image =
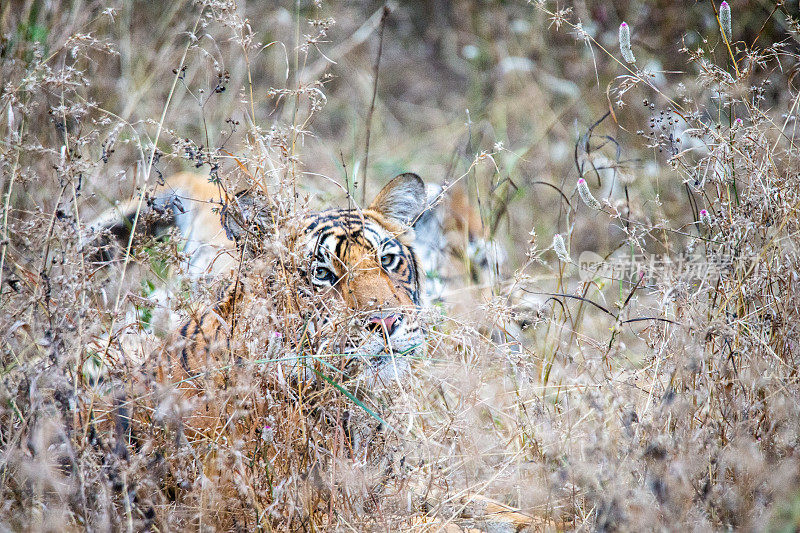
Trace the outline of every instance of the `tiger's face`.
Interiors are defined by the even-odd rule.
[[[425,332],[418,314],[425,277],[413,248],[414,233],[410,226],[426,206],[426,194],[423,182],[416,174],[406,173],[395,177],[379,194],[366,210],[347,209],[323,211],[309,214],[301,221],[296,246],[305,258],[301,273],[313,291],[319,295],[323,303],[328,297],[337,299],[345,305],[355,325],[344,351],[349,354],[364,356],[369,381],[382,381],[405,373],[410,368],[408,357],[421,352]]]
[[[396,371],[398,358],[416,353],[423,340],[423,330],[419,322],[418,311],[423,279],[411,241],[410,231],[372,211],[338,210],[319,213],[311,216],[305,227],[301,247],[310,261],[305,274],[310,284],[324,297],[328,295],[341,299],[353,314],[353,318],[361,327],[356,328],[356,337],[347,349],[349,353],[367,355],[371,367],[383,373],[385,365],[391,365],[389,372]],[[407,366],[403,360],[399,362],[402,367]]]

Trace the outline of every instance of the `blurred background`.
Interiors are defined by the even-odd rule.
[[[296,128],[295,154],[303,173],[302,190],[317,197],[314,203],[342,201],[341,185],[352,187],[363,177],[366,132],[383,4],[378,2],[209,2],[202,15],[196,2],[42,2],[3,2],[0,53],[3,62],[4,110],[39,126],[34,134],[42,149],[19,164],[43,170],[36,183],[21,182],[13,197],[20,209],[51,208],[52,194],[40,195],[54,175],[64,130],[76,139],[69,148],[83,159],[82,208],[88,218],[116,200],[132,197],[142,178],[140,167],[169,97],[156,167],[164,176],[186,168],[208,173],[215,164],[225,176],[237,167],[231,157],[247,158],[242,147],[250,127],[287,136]],[[543,244],[572,225],[570,251],[594,250],[605,254],[619,243],[619,232],[593,215],[567,220],[564,200],[553,185],[575,201],[576,144],[618,99],[613,88],[627,72],[620,61],[617,31],[622,20],[630,24],[638,66],[652,73],[653,85],[671,95],[696,96],[695,73],[687,70],[686,53],[709,39],[719,41],[714,12],[707,3],[681,5],[670,2],[576,2],[556,17],[557,6],[520,2],[438,1],[389,3],[371,129],[368,180],[369,196],[398,171],[413,170],[432,183],[452,182],[459,177],[488,230],[509,250],[511,270],[522,265],[533,228]],[[588,182],[598,198],[622,199],[620,183],[629,185],[627,205],[650,223],[666,217],[678,226],[691,222],[682,181],[667,171],[670,154],[653,147],[645,135],[661,127],[665,102],[652,90],[639,88],[625,97],[625,106],[592,130],[607,144],[590,155],[602,172]],[[789,26],[769,2],[755,2],[742,9],[734,2],[737,33],[743,41],[779,42],[787,38]],[[55,54],[45,68],[54,74],[26,80],[24,69]],[[25,102],[11,102],[20,83],[36,84]],[[777,104],[788,96],[778,82],[763,97]],[[185,51],[184,69],[173,94],[169,92]],[[679,134],[677,121],[664,125],[667,134]],[[558,19],[581,20],[579,31]],[[310,88],[298,97],[291,90],[299,85]],[[717,46],[712,53],[723,58],[727,51]],[[585,166],[585,148],[576,153]],[[478,154],[490,156],[473,165]]]
[[[499,278],[460,280],[481,286],[463,301],[471,319],[444,305],[430,330],[430,353],[404,394],[371,406],[408,432],[384,435],[411,474],[393,478],[401,511],[412,474],[439,485],[446,503],[476,488],[531,516],[546,515],[550,529],[635,530],[687,528],[795,531],[800,523],[800,430],[797,368],[800,342],[797,143],[799,6],[789,2],[537,1],[171,1],[4,0],[0,5],[0,182],[2,206],[0,324],[4,330],[0,442],[10,451],[0,459],[0,475],[23,480],[4,488],[7,516],[50,516],[55,530],[62,519],[31,486],[44,482],[36,469],[52,465],[52,493],[75,525],[83,523],[73,473],[80,470],[104,488],[106,460],[93,454],[75,407],[92,405],[96,391],[84,368],[98,342],[123,347],[124,335],[142,341],[141,354],[160,345],[166,332],[145,331],[142,318],[116,310],[151,308],[166,271],[157,262],[124,280],[83,262],[85,228],[90,220],[182,170],[198,171],[231,192],[252,185],[299,209],[364,204],[396,173],[410,171],[464,195],[466,212],[476,214],[482,238],[495,240],[503,254]],[[696,254],[709,263],[727,254],[753,261],[727,270],[716,279],[579,279],[573,264],[584,250],[626,258],[638,254]],[[339,449],[336,483],[355,488],[350,518],[364,514],[365,494],[387,496],[380,468],[368,469]],[[298,453],[297,479],[308,474],[312,447],[279,435],[274,442]],[[187,300],[165,306],[183,312],[213,293],[202,284],[174,291]],[[296,514],[280,524],[307,527],[310,520],[288,489],[282,504]],[[74,471],[40,458],[70,442]],[[107,486],[116,516],[108,523],[123,524],[125,508],[117,481]],[[622,58],[620,23],[627,22],[635,63]],[[130,461],[127,472],[147,480],[150,463]],[[50,441],[33,430],[52,418]],[[291,405],[298,425],[311,414]],[[170,514],[172,500],[158,508],[159,518]]]

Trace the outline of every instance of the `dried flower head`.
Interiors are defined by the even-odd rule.
[[[634,63],[636,60],[631,48],[630,33],[630,29],[626,22],[622,22],[619,28],[619,42],[621,55],[626,62],[630,63]]]
[[[729,4],[725,1],[723,1],[720,6],[719,17],[721,27],[723,35],[727,42],[731,43],[732,33],[732,23],[731,10]]]
[[[589,207],[593,209],[599,210],[603,207],[598,200],[592,195],[587,183],[584,178],[580,178],[577,183],[577,188],[580,196],[584,203]]]
[[[554,234],[552,246],[557,255],[560,260],[566,263],[571,263],[571,260],[568,254],[566,247],[565,242],[561,234]]]

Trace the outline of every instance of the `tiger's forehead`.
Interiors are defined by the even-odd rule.
[[[383,275],[392,277],[390,292],[401,291],[415,305],[419,306],[422,277],[409,236],[402,235],[403,230],[389,223],[389,228],[380,216],[368,212],[341,209],[311,213],[301,220],[298,244],[313,267],[327,269],[339,276],[349,273],[354,275],[358,272]],[[370,285],[368,293],[373,294],[375,288]],[[386,257],[390,261],[384,264]],[[401,285],[395,286],[395,281]]]
[[[394,234],[367,214],[356,210],[339,209],[312,213],[305,217],[301,224],[305,238],[303,240],[305,246],[314,249],[326,249],[341,256],[340,251],[345,242],[376,250],[380,250],[389,247],[402,246]]]

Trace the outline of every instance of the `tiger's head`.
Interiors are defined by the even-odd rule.
[[[407,356],[419,353],[425,336],[419,313],[425,275],[414,250],[413,223],[426,207],[426,192],[424,183],[415,173],[405,173],[397,176],[384,187],[367,209],[338,209],[309,213],[300,219],[295,247],[305,258],[299,269],[309,289],[324,298],[336,298],[347,307],[358,326],[345,349],[349,354],[366,356],[369,379],[381,381],[405,373],[409,367]],[[232,216],[233,210],[223,209],[223,224],[230,239],[240,242],[247,231],[262,224],[264,214],[259,215],[239,198],[239,217]]]

